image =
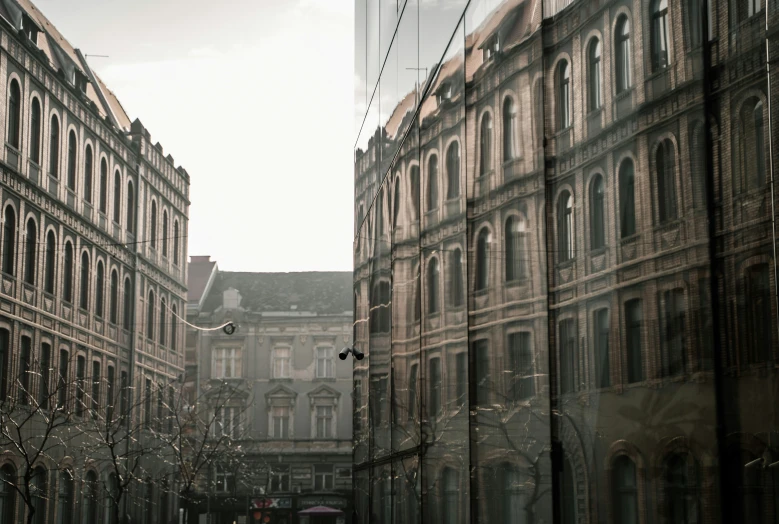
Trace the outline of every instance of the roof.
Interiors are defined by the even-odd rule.
[[[202,305],[203,295],[207,292],[210,285],[215,277],[217,262],[210,260],[210,256],[191,256],[188,265],[188,276],[187,285],[188,289],[187,298],[188,303],[195,305]]]
[[[307,312],[319,314],[341,314],[351,312],[353,304],[352,294],[353,272],[307,272],[273,273],[233,272],[218,271],[210,291],[203,305],[203,311],[212,312],[222,305],[224,290],[231,288],[238,290],[242,298],[241,306],[244,310],[256,312]]]

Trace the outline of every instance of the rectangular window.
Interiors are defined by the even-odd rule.
[[[224,493],[233,493],[235,490],[235,472],[229,467],[217,466],[215,476],[216,491]]]
[[[39,396],[38,402],[41,409],[48,409],[49,405],[49,395],[51,360],[51,346],[44,342],[41,346],[40,371]]]
[[[290,420],[291,408],[287,406],[275,406],[271,408],[272,426],[272,437],[276,439],[284,439],[289,438]]]
[[[91,401],[92,413],[92,418],[96,420],[99,410],[101,378],[101,363],[97,361],[93,361],[92,378],[92,389],[91,393],[92,397]]]
[[[442,384],[441,367],[441,358],[432,358],[429,362],[429,384],[428,407],[428,415],[431,417],[436,417],[440,415],[442,409],[441,388]]]
[[[316,406],[316,438],[332,438],[333,434],[333,406]]]
[[[595,374],[596,384],[598,388],[610,387],[611,383],[610,379],[609,344],[609,310],[605,308],[594,311],[594,342]]]
[[[643,323],[641,301],[638,299],[633,299],[625,302],[625,319],[627,355],[627,363],[628,383],[634,383],[644,380],[643,373],[643,362],[641,336],[642,324]]]
[[[408,420],[415,420],[417,413],[417,408],[419,400],[418,397],[418,364],[412,364],[409,375],[408,400]],[[359,404],[355,405],[359,408]]]
[[[491,400],[491,381],[490,366],[489,345],[487,339],[475,341],[473,344],[474,366],[474,378],[476,382],[476,405],[488,405]]]
[[[334,361],[334,348],[330,347],[321,347],[316,349],[317,355],[316,376],[319,378],[335,378]]]
[[[663,292],[663,303],[665,307],[664,324],[664,350],[662,354],[662,376],[666,377],[682,375],[685,371],[687,366],[687,355],[685,329],[686,322],[684,290],[679,288]]]
[[[379,426],[388,423],[388,379],[386,375],[376,375],[371,378],[371,387],[372,389],[370,397],[371,407],[370,415],[374,426]]]
[[[535,393],[535,377],[533,351],[531,344],[531,340],[530,333],[526,332],[510,333],[507,340],[510,368],[509,381],[510,379],[509,392],[509,399],[516,401],[531,398]]]
[[[455,359],[456,392],[457,406],[461,407],[465,404],[468,394],[468,384],[467,353],[463,352],[456,354]]]
[[[290,466],[275,466],[271,473],[271,492],[290,492]]]
[[[223,407],[215,409],[214,422],[214,433],[217,438],[224,436],[234,439],[240,438],[240,411],[238,407]]]
[[[273,378],[279,379],[284,378],[290,378],[291,351],[290,348],[277,348],[273,350],[272,364]]]
[[[67,350],[61,350],[60,354],[58,370],[57,401],[57,409],[65,409],[67,405],[69,372],[68,368],[69,364],[69,356]]]
[[[21,350],[19,368],[19,376],[18,380],[19,384],[18,399],[20,404],[27,404],[29,399],[30,389],[29,391],[30,381],[30,372],[32,345],[31,337],[23,336],[21,338]]]
[[[115,392],[115,369],[113,366],[109,366],[107,370],[107,388],[106,395],[107,393],[106,410],[106,418],[110,423],[113,419],[113,411],[115,399],[114,400]]]
[[[152,383],[150,379],[145,379],[145,385],[144,420],[145,427],[148,429],[151,428],[152,416]]]
[[[10,347],[9,343],[10,339],[10,332],[6,329],[0,329],[0,400],[4,401],[7,397],[8,385],[8,372],[9,368],[8,363],[10,351]]]
[[[77,367],[76,374],[77,385],[76,414],[78,416],[82,416],[86,406],[84,401],[85,393],[85,385],[86,361],[84,356],[77,356]]]
[[[241,348],[214,348],[212,355],[212,378],[235,378],[241,376],[241,371],[242,353]]]
[[[559,343],[560,373],[559,380],[561,393],[570,393],[576,391],[576,374],[577,361],[576,328],[574,319],[568,319],[560,320],[559,327]]]
[[[128,376],[126,371],[121,371],[120,386],[121,389],[120,394],[120,417],[123,418],[126,416],[128,403]]]
[[[333,465],[314,465],[314,490],[332,490],[334,486],[334,470]]]

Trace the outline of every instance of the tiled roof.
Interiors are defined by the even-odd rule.
[[[338,314],[351,311],[353,306],[352,291],[353,272],[309,272],[275,273],[225,272],[219,271],[209,294],[205,301],[203,311],[212,312],[222,305],[223,291],[230,288],[236,288],[242,297],[241,307],[246,310],[257,312],[311,312],[319,314]]]

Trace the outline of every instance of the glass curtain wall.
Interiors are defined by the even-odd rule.
[[[777,80],[765,64],[779,52],[779,0],[746,1],[464,0],[443,3],[414,0],[356,0],[356,105],[354,286],[356,346],[367,356],[354,364],[356,522],[669,523],[779,522],[779,363],[774,171]]]

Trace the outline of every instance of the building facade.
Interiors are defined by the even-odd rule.
[[[188,297],[188,321],[202,329],[187,330],[185,395],[196,409],[213,412],[218,430],[230,433],[232,450],[240,449],[242,453],[217,454],[213,471],[202,478],[190,522],[197,522],[197,515],[211,511],[219,523],[229,523],[249,513],[248,523],[255,517],[254,507],[261,519],[268,516],[271,523],[288,524],[315,522],[338,524],[351,522],[352,400],[352,365],[336,358],[340,349],[351,343],[351,273],[242,273],[221,271],[209,257],[193,257],[189,265],[191,291]],[[216,328],[230,321],[239,327],[231,336]],[[228,397],[213,393],[223,391],[216,385],[225,385],[235,392]],[[331,508],[320,514],[313,508]],[[226,465],[219,460],[230,455]]]
[[[487,0],[438,3],[357,0],[355,33],[358,127],[355,149],[354,336],[366,359],[354,363],[355,508],[358,522],[677,523],[747,522],[776,523],[779,517],[779,376],[774,169],[777,134],[772,132],[775,79],[767,75],[767,58],[774,53],[779,6],[774,0]]]
[[[0,222],[2,226],[0,289],[0,403],[5,425],[14,414],[5,410],[19,404],[33,406],[45,417],[54,407],[62,413],[75,404],[71,435],[101,420],[115,420],[119,396],[133,421],[149,416],[150,405],[130,406],[141,397],[131,394],[152,386],[167,391],[184,370],[184,330],[177,318],[186,308],[186,262],[190,175],[155,143],[139,120],[131,121],[114,94],[91,69],[82,52],[72,46],[33,4],[26,0],[0,1],[0,87],[7,97],[0,109],[0,143],[4,143],[0,173]],[[113,521],[109,492],[116,479],[111,461],[91,446],[89,438],[61,437],[60,445],[48,447],[30,464],[14,452],[4,431],[0,522],[22,522],[29,511],[13,485],[23,481],[31,466],[37,495],[35,522]],[[176,513],[175,492],[159,483],[129,488],[129,493],[119,513],[138,522],[166,524]],[[64,385],[56,406],[47,406],[46,394]],[[23,443],[37,437],[39,428],[18,434]],[[155,466],[143,463],[150,473]]]

